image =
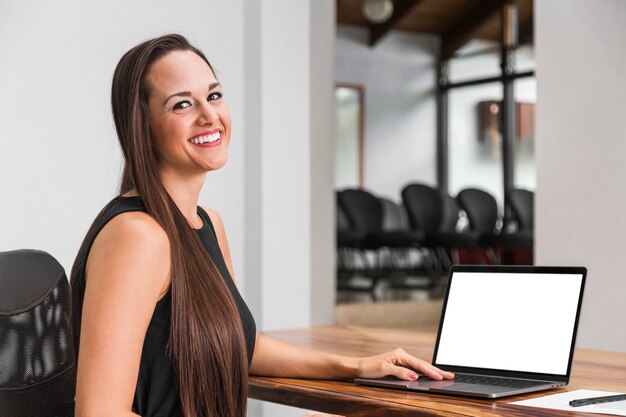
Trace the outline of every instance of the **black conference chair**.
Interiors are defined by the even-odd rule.
[[[419,246],[415,245],[404,247],[384,247],[379,250],[379,256],[382,274],[388,277],[395,277],[390,286],[393,290],[422,290],[431,288],[436,277],[433,276],[429,253],[425,252],[422,240]],[[378,197],[383,205],[383,230],[387,232],[409,232],[411,229],[407,212],[405,206],[388,199]],[[423,234],[419,233],[420,239]]]
[[[478,243],[486,250],[490,263],[497,264],[501,263],[494,249],[497,233],[499,233],[497,226],[499,218],[497,202],[493,196],[484,190],[473,188],[468,188],[460,191],[457,196],[457,200],[469,219],[470,229],[479,233]]]
[[[457,200],[462,208],[467,214],[470,224],[471,229],[477,231],[483,236],[492,236],[496,231],[496,227],[498,220],[498,207],[495,198],[487,192],[479,189],[471,188],[467,188],[459,192],[457,196]]]
[[[375,281],[388,276],[395,276],[403,271],[397,270],[385,270],[381,261],[381,253],[390,248],[392,249],[414,247],[418,247],[424,239],[424,234],[403,230],[384,230],[384,206],[380,199],[365,190],[349,189],[338,192],[338,202],[347,215],[351,229],[365,234],[362,244],[363,248],[372,252],[376,264],[374,268],[376,272],[372,275]]]
[[[532,258],[534,243],[534,193],[530,191],[522,189],[513,189],[508,193],[509,200],[513,214],[517,223],[517,228],[513,234],[515,241],[513,244],[514,248],[518,248],[526,251],[530,253],[530,258]]]
[[[71,322],[71,300],[69,284],[62,266],[51,256],[45,252],[32,250],[18,250],[0,253],[0,416],[15,417],[73,417],[76,371]]]
[[[408,215],[404,207],[391,200],[380,197],[379,198],[383,206],[383,231],[405,231],[409,230],[409,224]]]
[[[337,202],[336,207],[337,251],[337,290],[341,292],[359,293],[366,292],[373,294],[374,284],[373,274],[374,270],[363,248],[364,232],[352,230],[347,216],[345,212]]]
[[[444,191],[440,191],[441,196],[443,203],[444,212],[441,226],[439,231],[446,232],[457,232],[457,226],[459,222],[461,209],[456,199],[446,192]]]
[[[407,208],[411,224],[414,230],[420,230],[425,233],[424,246],[430,248],[437,261],[434,265],[439,268],[439,275],[446,275],[449,268],[453,263],[458,263],[458,249],[464,248],[474,249],[478,240],[478,234],[474,232],[462,233],[455,232],[459,216],[459,207],[455,200],[446,193],[432,187],[422,184],[409,184],[403,189],[402,194],[404,204]],[[451,258],[455,258],[456,262]]]
[[[522,189],[514,189],[509,192],[509,201],[518,224],[518,231],[528,231],[532,232],[534,228],[534,192]]]
[[[492,195],[485,191],[478,189],[471,188],[462,190],[458,195],[457,199],[459,203],[468,216],[471,229],[480,233],[479,244],[485,248],[492,264],[502,264],[501,257],[497,255],[497,250],[508,251],[518,248],[525,248],[532,247],[532,236],[528,232],[510,233],[504,233],[497,229],[498,217],[498,209],[496,200]]]

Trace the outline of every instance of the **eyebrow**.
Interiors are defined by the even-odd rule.
[[[189,97],[192,95],[190,91],[182,91],[173,94],[169,96],[163,101],[163,105],[165,105],[171,98],[176,97]],[[217,82],[209,84],[208,92],[209,90],[209,92],[222,85],[218,82]]]

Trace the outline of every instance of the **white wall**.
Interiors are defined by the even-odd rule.
[[[333,187],[334,171],[334,146],[333,137],[335,131],[333,105],[335,101],[334,90],[334,50],[336,23],[336,5],[334,0],[310,0],[309,52],[310,80],[307,87],[311,90],[310,103],[310,117],[308,149],[310,162],[309,168],[310,178],[310,208],[309,225],[311,232],[311,246],[309,255],[311,260],[311,275],[309,284],[311,305],[311,325],[321,325],[333,323],[336,293],[335,224],[335,195]]]
[[[579,346],[626,352],[626,332],[624,326],[626,315],[626,264],[624,231],[626,227],[626,171],[624,167],[626,120],[626,81],[624,74],[626,59],[623,46],[626,39],[626,2],[619,0],[604,0],[600,8],[595,0],[571,0],[566,3],[555,0],[535,0],[535,14],[538,92],[537,127],[538,185],[536,203],[536,261],[541,264],[571,264],[587,266],[588,273],[578,341]]]
[[[246,270],[256,278],[249,299],[256,311],[257,320],[265,330],[329,323],[333,320],[334,289],[334,221],[332,217],[334,196],[332,187],[333,163],[332,139],[334,103],[332,69],[334,29],[334,6],[331,0],[302,2],[252,0],[246,3],[245,22],[245,65],[247,138],[245,180],[246,225],[250,233]]]
[[[132,46],[151,37],[171,32],[182,33],[201,48],[215,65],[233,115],[233,134],[229,153],[230,161],[223,170],[210,174],[201,197],[202,203],[216,208],[222,215],[228,230],[235,271],[243,270],[243,181],[243,80],[242,1],[188,1],[185,7],[174,8],[168,2],[114,0],[104,3],[89,3],[72,0],[22,2],[18,0],[0,1],[0,121],[0,251],[27,247],[43,249],[57,257],[68,273],[83,236],[99,210],[115,195],[122,164],[110,109],[110,85],[114,68],[121,55]],[[244,284],[245,278],[238,273],[240,284]]]
[[[365,187],[376,194],[399,202],[401,189],[410,181],[418,181],[432,184],[436,183],[436,111],[435,88],[436,74],[435,70],[439,44],[438,37],[427,35],[416,35],[394,31],[384,38],[373,48],[368,46],[368,33],[364,28],[340,25],[337,31],[335,55],[335,81],[363,85],[365,97]]]

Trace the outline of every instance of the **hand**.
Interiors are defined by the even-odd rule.
[[[378,378],[392,375],[404,380],[418,380],[417,370],[430,378],[435,380],[450,379],[455,378],[453,373],[441,370],[424,361],[409,354],[401,348],[392,351],[375,356],[358,359],[357,366],[357,375],[361,378]]]

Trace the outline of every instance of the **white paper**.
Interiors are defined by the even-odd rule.
[[[569,401],[579,399],[623,394],[624,393],[590,390],[581,390],[583,389],[551,395],[548,395],[527,400],[512,402],[511,404],[569,411],[604,414],[622,416],[626,416],[626,401],[618,401],[578,407],[573,407],[569,406]]]

